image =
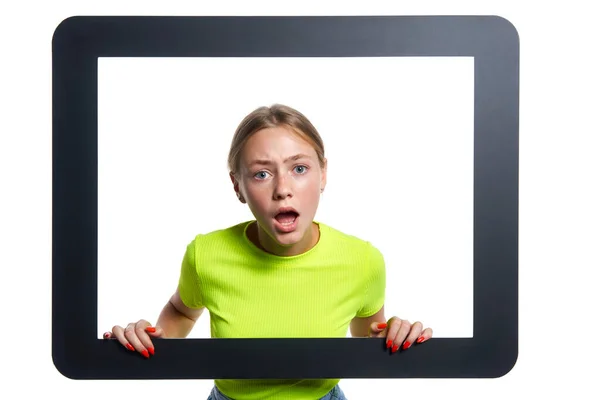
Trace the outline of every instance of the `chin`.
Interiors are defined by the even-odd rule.
[[[304,235],[300,232],[296,231],[288,233],[282,233],[275,230],[273,237],[278,244],[282,246],[291,246],[296,244],[302,241]]]
[[[297,244],[301,241],[301,237],[293,237],[293,238],[288,236],[282,237],[279,236],[276,241],[280,246],[285,247],[290,247]]]
[[[272,229],[272,237],[279,245],[284,246],[291,246],[296,244],[302,241],[305,236],[307,229],[303,227],[301,223],[296,227],[296,229],[290,232],[282,232],[274,227]]]

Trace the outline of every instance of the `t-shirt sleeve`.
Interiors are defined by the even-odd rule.
[[[181,299],[186,306],[192,308],[202,308],[203,306],[201,291],[200,279],[196,265],[196,238],[187,247],[182,262],[178,288]]]
[[[358,311],[356,316],[361,317],[368,317],[374,315],[383,307],[385,299],[386,279],[386,275],[385,262],[383,256],[379,250],[369,243],[367,245],[367,260],[365,268],[367,272],[365,279],[365,292],[362,306]]]

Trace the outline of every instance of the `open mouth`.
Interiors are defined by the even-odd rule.
[[[275,218],[281,225],[286,226],[290,225],[294,223],[299,214],[297,212],[291,211],[287,211],[289,212],[284,212],[278,213],[275,217]]]
[[[299,214],[297,211],[292,208],[280,208],[274,218],[277,222],[279,230],[283,231],[288,232],[295,229],[297,221]]]

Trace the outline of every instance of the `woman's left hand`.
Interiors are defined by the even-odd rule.
[[[390,348],[393,354],[401,348],[405,350],[409,348],[414,344],[419,344],[429,340],[432,336],[433,332],[431,328],[423,329],[422,322],[416,322],[411,324],[408,320],[403,320],[394,316],[385,323],[372,323],[369,330],[369,337],[377,337],[386,338],[386,347]]]

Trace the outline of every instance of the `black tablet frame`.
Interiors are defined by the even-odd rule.
[[[72,379],[147,379],[354,378],[452,378],[499,377],[512,370],[518,355],[518,181],[519,41],[517,31],[509,21],[499,16],[342,16],[196,17],[79,16],[67,18],[57,27],[52,40],[53,193],[52,218],[52,356],[57,370]],[[474,57],[474,149],[473,338],[437,338],[391,355],[381,339],[357,338],[321,339],[156,339],[156,355],[148,360],[121,347],[116,342],[97,339],[98,113],[98,57],[464,57]]]

